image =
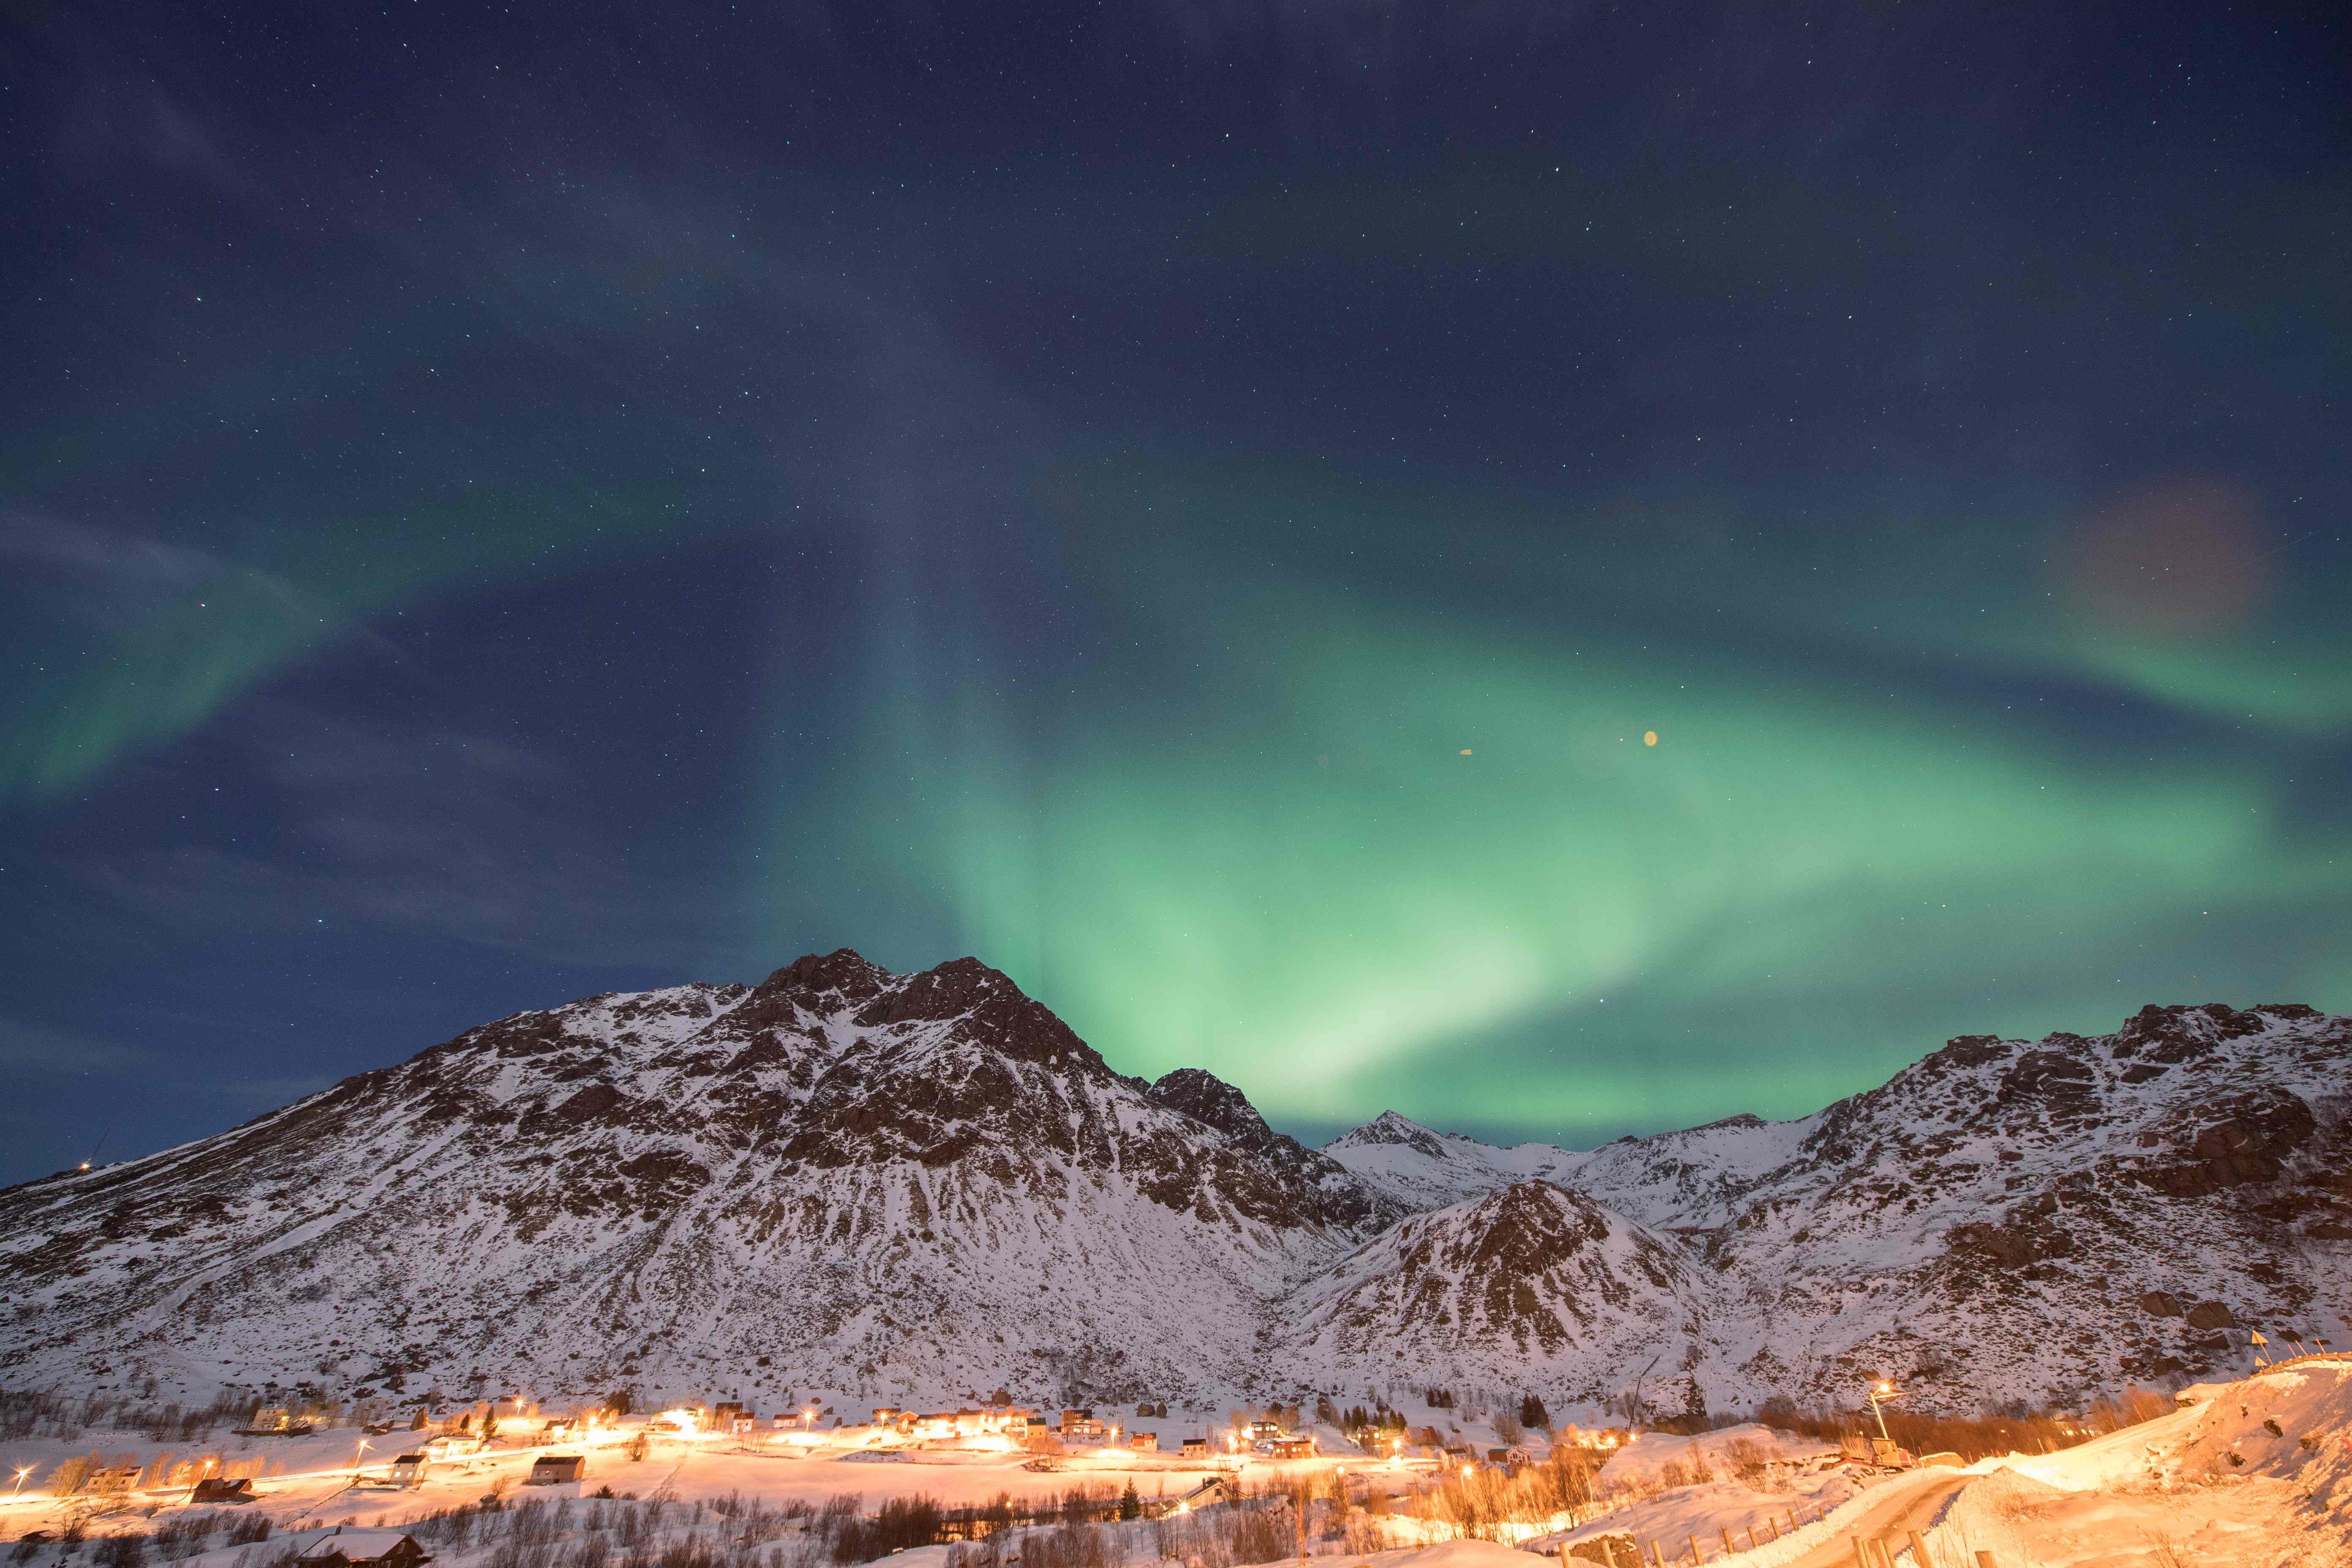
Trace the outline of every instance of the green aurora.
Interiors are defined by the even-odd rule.
[[[1439,1122],[1562,1138],[1739,1111],[1799,1115],[1916,1058],[1953,1020],[1973,1032],[2100,1031],[2147,999],[2273,993],[2339,1005],[2352,989],[2352,847],[2341,810],[2311,816],[2291,783],[2298,760],[2346,732],[2341,664],[2294,679],[2297,650],[2234,643],[2121,647],[2063,624],[2023,545],[1948,571],[1900,528],[1856,529],[1805,559],[1739,544],[1721,521],[1664,527],[1593,571],[1579,556],[1595,524],[1284,473],[1111,464],[1048,481],[1076,569],[1139,648],[1035,690],[901,669],[822,812],[766,824],[765,842],[831,846],[842,885],[872,890],[856,928],[890,928],[916,907],[1045,999],[1127,1071],[1202,1065],[1241,1083],[1276,1118],[1330,1124],[1398,1106]],[[807,862],[786,855],[767,907],[788,910]]]
[[[1797,1115],[1874,1083],[1958,1032],[2102,1031],[2147,1001],[2352,1000],[2352,558],[2318,441],[2344,359],[2340,171],[2208,191],[2186,225],[2136,184],[2078,214],[2065,180],[1896,204],[1733,151],[1603,159],[1431,153],[1401,171],[1144,174],[1104,186],[1054,168],[649,186],[628,176],[473,184],[398,229],[285,235],[271,265],[160,243],[110,273],[56,277],[0,468],[0,563],[21,570],[0,645],[25,677],[0,689],[0,786],[22,1016],[0,1016],[0,1051],[51,1085],[0,1133],[105,1123],[68,1040],[231,1062],[289,1094],[504,1012],[599,989],[754,976],[803,951],[849,945],[901,970],[970,952],[1006,970],[1127,1072],[1209,1067],[1287,1126],[1319,1133],[1392,1107],[1435,1125],[1575,1142],[1744,1111]],[[157,1145],[214,1123],[173,1102],[139,1135]],[[116,353],[88,351],[77,321],[125,322]],[[326,1046],[287,1022],[344,1008]],[[520,758],[490,784],[456,757]]]

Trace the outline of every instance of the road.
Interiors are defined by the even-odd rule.
[[[1832,1538],[1793,1562],[1790,1568],[1856,1568],[1853,1539],[1857,1532],[1874,1540],[1892,1531],[1896,1538],[1887,1543],[1890,1555],[1905,1543],[1904,1532],[1914,1529],[1924,1532],[1941,1507],[1973,1479],[1965,1473],[1939,1467],[1904,1476],[1875,1489],[1868,1506]]]

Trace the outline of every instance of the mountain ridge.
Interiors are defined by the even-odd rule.
[[[1079,1400],[1399,1384],[1521,1386],[1573,1408],[1618,1392],[1635,1341],[1680,1369],[1676,1407],[1823,1395],[1880,1371],[1906,1375],[1927,1403],[2073,1397],[2120,1381],[2209,1371],[2252,1323],[2294,1326],[2352,1275],[2352,1021],[2294,1005],[2146,1007],[2110,1037],[1958,1037],[1875,1088],[1788,1122],[1743,1116],[1579,1152],[1530,1142],[1502,1150],[1388,1112],[1315,1150],[1271,1129],[1240,1090],[1195,1068],[1149,1081],[1119,1073],[1040,1003],[975,958],[896,976],[847,950],[794,960],[761,982],[604,994],[495,1021],[213,1137],[136,1160],[0,1191],[0,1380],[314,1390],[379,1398],[516,1382],[582,1394],[616,1386],[939,1398],[1006,1384]]]

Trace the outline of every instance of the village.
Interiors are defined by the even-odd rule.
[[[2257,1530],[2263,1475],[2297,1467],[2351,1468],[2352,1362],[2314,1355],[2231,1386],[2201,1385],[2169,1399],[1976,1436],[2007,1453],[1915,1453],[1859,1417],[1834,1433],[1739,1422],[1695,1429],[1527,1427],[1508,1401],[1419,1390],[1410,1418],[1383,1399],[1341,1411],[1330,1399],[1169,1417],[1167,1405],[1047,1412],[999,1396],[941,1408],[873,1406],[844,1413],[822,1399],[768,1412],[727,1399],[635,1414],[608,1404],[549,1409],[523,1394],[386,1415],[285,1404],[238,1410],[225,1439],[191,1452],[185,1438],[207,1435],[196,1415],[112,1412],[114,1429],[72,1427],[71,1412],[5,1394],[0,1537],[13,1568],[147,1568],[151,1553],[197,1568],[413,1568],[480,1556],[472,1568],[807,1568],[914,1554],[907,1568],[1098,1568],[1169,1560],[1201,1568],[1338,1554],[1364,1559],[1438,1552],[1426,1568],[1511,1568],[1529,1552],[1612,1567],[1727,1562],[1769,1568],[1873,1527],[1925,1568],[1980,1568],[1973,1556],[1942,1562],[1916,1544],[1967,1522],[1966,1499],[2033,1489],[2042,1500],[2111,1489],[2119,1474],[2190,1476],[2247,1516],[2208,1525]],[[573,1542],[565,1555],[523,1549],[531,1542]]]
[[[1296,1405],[1234,1412],[1223,1425],[1172,1426],[1166,1403],[1139,1403],[1131,1417],[1066,1406],[1055,1416],[1003,1395],[948,1410],[876,1406],[851,1419],[823,1400],[765,1415],[740,1400],[678,1405],[637,1416],[625,1400],[552,1409],[520,1392],[457,1406],[422,1401],[403,1422],[321,1404],[256,1405],[228,1429],[237,1452],[67,1455],[47,1469],[44,1490],[60,1500],[138,1501],[184,1492],[192,1504],[245,1503],[308,1478],[341,1478],[351,1489],[373,1493],[419,1490],[433,1482],[503,1474],[528,1460],[520,1485],[574,1484],[615,1467],[731,1458],[1019,1469],[1026,1475],[1202,1472],[1232,1475],[1251,1465],[1376,1460],[1399,1472],[1534,1463],[1549,1444],[1530,1445],[1517,1427],[1512,1444],[1476,1446],[1458,1430],[1411,1429],[1391,1410],[1342,1434],[1331,1407],[1303,1421]],[[1570,1439],[1597,1449],[1622,1435],[1571,1432]]]

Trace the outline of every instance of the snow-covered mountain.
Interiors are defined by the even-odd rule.
[[[519,1384],[539,1389],[832,1390],[948,1394],[1009,1384],[1053,1397],[1070,1387],[1134,1396],[1247,1380],[1255,1331],[1274,1298],[1402,1214],[1330,1160],[1268,1130],[1236,1092],[1198,1072],[1150,1085],[1116,1073],[1048,1011],[972,959],[896,977],[845,952],[801,960],[756,987],[700,985],[590,1000],[504,1019],[215,1138],[88,1174],[64,1173],[0,1193],[0,1382],[199,1389],[223,1382],[418,1392]]]
[[[1572,1172],[1591,1156],[1535,1142],[1503,1149],[1466,1137],[1435,1131],[1389,1110],[1371,1121],[1328,1142],[1322,1150],[1370,1186],[1417,1209],[1451,1204],[1522,1180],[1572,1181]]]
[[[1536,1143],[1502,1151],[1388,1115],[1318,1152],[1270,1130],[1237,1089],[1192,1069],[1150,1083],[1122,1075],[1004,976],[970,958],[900,977],[845,952],[800,960],[755,986],[696,984],[517,1015],[194,1145],[0,1191],[0,1384],[205,1394],[222,1384],[400,1394],[522,1385],[547,1396],[608,1392],[942,1399],[1003,1386],[1028,1399],[1175,1397],[1474,1382],[1540,1393],[1560,1412],[1647,1379],[1654,1403],[1840,1395],[1867,1372],[1903,1373],[1929,1404],[2070,1397],[2125,1380],[2229,1366],[2231,1324],[2335,1334],[2352,1273],[2352,1021],[2294,1006],[2147,1008],[2111,1037],[1956,1040],[1881,1087],[1791,1123],[1743,1118],[1577,1153]]]
[[[1711,1307],[1723,1294],[1713,1273],[1690,1250],[1580,1194],[1540,1180],[1526,1180],[1402,1222],[1306,1284],[1294,1295],[1277,1336],[1294,1374],[1319,1387],[1349,1389],[1396,1382],[1499,1389],[1539,1387],[1564,1405],[1599,1405],[1664,1350],[1669,1368],[1709,1342]]]
[[[2352,1338],[2352,1020],[2291,1004],[2242,1011],[2215,1005],[2144,1008],[2113,1036],[2053,1035],[2036,1043],[1964,1036],[1875,1089],[1791,1122],[1741,1117],[1683,1131],[1615,1142],[1581,1157],[1559,1178],[1619,1215],[1681,1238],[1724,1289],[1687,1373],[1716,1406],[1745,1405],[1773,1392],[1841,1394],[1880,1372],[1901,1374],[1922,1401],[1967,1407],[1987,1399],[2070,1400],[2106,1385],[2243,1367],[2248,1328]],[[1446,1169],[1465,1172],[1518,1155],[1442,1141]],[[1330,1151],[1351,1166],[1361,1145]]]

